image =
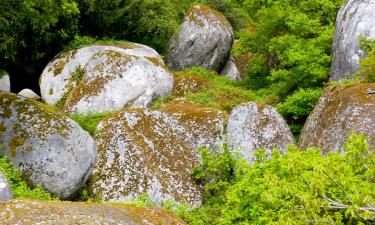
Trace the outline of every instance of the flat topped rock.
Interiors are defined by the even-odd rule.
[[[225,17],[220,13],[204,5],[199,4],[193,6],[188,10],[187,15],[181,25],[178,33],[173,37],[169,46],[166,61],[169,68],[177,71],[186,68],[196,66],[202,67],[209,70],[213,70],[219,72],[225,64],[234,40],[232,27]]]
[[[329,87],[325,88],[324,92],[318,103],[308,118],[302,131],[300,138],[300,148],[315,147],[319,147],[326,151],[340,151],[344,143],[352,132],[359,133],[363,133],[369,137],[370,145],[375,146],[375,95],[367,92],[371,90],[375,89],[375,84],[356,84],[343,87]]]
[[[85,224],[89,225],[98,224],[112,224],[135,225],[187,225],[186,223],[175,215],[162,209],[150,208],[142,208],[131,205],[115,205],[100,203],[86,203],[72,202],[50,201],[13,200],[0,204],[0,220],[2,224],[41,224],[56,225],[79,224]]]

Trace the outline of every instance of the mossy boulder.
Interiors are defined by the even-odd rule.
[[[163,106],[161,110],[137,109],[127,109],[114,114],[100,122],[98,126],[99,137],[97,143],[99,156],[97,166],[94,172],[95,181],[92,187],[93,193],[100,196],[106,201],[123,201],[136,198],[146,193],[155,202],[171,199],[178,202],[196,205],[202,201],[202,187],[192,178],[192,170],[199,162],[200,155],[198,150],[199,146],[211,147],[220,143],[224,129],[224,116],[222,112],[186,102],[179,101]]]
[[[157,52],[149,47],[132,43],[124,46],[96,45],[68,51],[59,55],[47,65],[41,76],[40,82],[42,98],[49,104],[54,104],[69,112],[83,113],[108,111],[122,108],[123,106],[143,107],[151,105],[152,100],[157,97],[162,97],[168,94],[172,91],[173,83],[173,76],[167,69]]]
[[[329,87],[325,88],[324,92],[317,105],[308,118],[302,131],[300,138],[300,147],[303,148],[312,147],[312,146],[321,148],[325,151],[340,151],[342,148],[344,143],[352,132],[359,133],[363,133],[369,137],[369,144],[375,147],[375,94],[370,94],[375,88],[375,83],[370,84],[357,84],[339,87]]]
[[[220,73],[221,75],[229,78],[233,80],[240,80],[241,78],[241,74],[235,62],[234,56],[230,55],[224,67],[221,71]]]
[[[250,103],[242,104],[233,109],[229,117],[227,128],[228,141],[233,150],[240,150],[250,163],[254,160],[254,151],[258,149],[265,149],[268,156],[272,152],[273,148],[277,148],[282,152],[286,151],[288,144],[295,144],[294,138],[288,126],[282,116],[272,107],[252,102]]]
[[[9,92],[11,91],[10,80],[10,79],[9,75],[5,74],[0,74],[0,91]]]
[[[342,7],[339,12],[337,17],[333,48],[333,58],[330,81],[339,81],[347,79],[354,79],[354,74],[360,69],[360,58],[367,56],[361,47],[358,38],[362,36],[369,38],[375,38],[375,18],[374,14],[375,10],[375,0],[370,0],[366,1],[360,0],[348,0]]]
[[[118,205],[94,203],[65,202],[55,201],[42,201],[20,200],[14,200],[5,202],[0,205],[0,216],[2,224],[52,224],[56,225],[81,224],[115,224],[138,225],[186,225],[186,223],[175,215],[162,209],[152,208],[142,208],[132,205]]]
[[[12,93],[0,93],[0,145],[5,145],[4,153],[14,164],[21,172],[23,177],[33,186],[40,186],[49,192],[62,198],[68,198],[74,194],[85,182],[90,174],[95,164],[97,155],[95,143],[91,136],[76,123],[62,114],[57,112],[48,105],[23,97],[13,94]]]
[[[167,58],[166,62],[168,67],[176,71],[195,66],[202,67],[209,70],[213,70],[219,72],[225,64],[232,46],[234,37],[232,27],[225,17],[220,13],[204,5],[199,4],[193,6],[188,10],[187,15],[180,27],[179,31],[172,39],[168,49]]]
[[[33,91],[29,89],[25,89],[21,90],[18,94],[18,95],[29,98],[36,100],[40,100],[41,98],[40,96]]]
[[[13,199],[13,196],[11,190],[7,181],[5,177],[0,170],[0,202],[7,201]]]
[[[186,71],[182,71],[174,74],[174,81],[173,96],[180,97],[182,97],[189,93],[196,93],[208,88],[213,87],[213,83],[212,85],[208,80],[201,76],[193,72]]]

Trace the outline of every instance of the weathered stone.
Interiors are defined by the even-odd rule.
[[[370,84],[357,84],[344,87],[329,87],[324,90],[324,92],[317,105],[307,120],[300,136],[300,148],[315,147],[320,147],[324,151],[340,151],[344,143],[352,132],[359,133],[363,133],[370,138],[370,145],[375,146],[375,94],[369,94],[370,91],[375,89],[375,83]]]
[[[224,65],[226,61],[233,43],[233,31],[231,25],[222,14],[206,6],[198,4],[191,7],[188,12],[177,34],[172,38],[171,43],[168,49],[167,60],[167,66],[173,70],[181,70],[188,67],[199,66],[209,70],[220,71]]]
[[[11,91],[10,80],[9,76],[8,75],[4,75],[0,77],[0,91],[10,92]]]
[[[40,100],[41,98],[41,97],[31,90],[29,89],[25,89],[21,90],[18,94],[18,95],[29,98],[36,100]]]
[[[233,80],[239,80],[241,79],[241,75],[239,69],[238,70],[236,63],[235,65],[235,60],[231,54],[225,65],[223,69],[221,70],[220,74],[229,78]]]
[[[0,170],[0,202],[7,201],[13,199],[13,196],[8,183],[4,175],[3,175]]]
[[[164,106],[161,110],[133,109],[124,110],[109,117],[100,122],[98,126],[99,137],[97,141],[99,156],[97,166],[93,173],[97,179],[93,186],[94,194],[101,196],[107,201],[123,201],[136,198],[143,194],[148,194],[152,200],[158,202],[169,199],[179,202],[186,202],[196,206],[202,199],[202,189],[192,177],[192,170],[199,162],[198,146],[213,147],[221,142],[221,137],[224,131],[224,113],[213,109],[209,109],[186,102],[175,102]]]
[[[228,141],[233,150],[240,149],[245,157],[248,158],[249,162],[252,162],[254,158],[253,152],[258,149],[265,149],[269,155],[273,148],[278,148],[282,152],[287,151],[287,144],[295,144],[293,136],[288,126],[280,114],[273,108],[269,106],[265,106],[255,103],[246,103],[248,104],[243,104],[233,109],[229,117],[227,128]]]
[[[359,59],[366,56],[365,52],[360,47],[358,40],[359,36],[364,36],[368,38],[375,38],[375,18],[374,14],[375,10],[375,0],[348,0],[345,5],[343,5],[338,14],[336,24],[336,29],[333,46],[333,60],[330,81],[337,81],[354,78],[354,73],[360,68]]]
[[[63,202],[55,201],[42,201],[20,200],[14,200],[0,204],[0,220],[2,224],[48,224],[53,225],[84,224],[90,225],[99,224],[111,224],[134,225],[186,225],[185,222],[172,213],[162,209],[152,208],[142,208],[131,205],[116,205],[96,203]]]
[[[41,93],[42,97],[47,103],[52,104],[63,103],[82,81],[81,90],[83,85],[88,93],[79,93],[81,97],[86,96],[89,100],[93,96],[101,95],[106,97],[102,103],[103,111],[113,109],[110,107],[122,107],[128,103],[130,97],[136,98],[130,100],[139,103],[135,106],[150,104],[147,102],[138,102],[143,98],[149,101],[149,98],[156,97],[161,93],[168,93],[172,88],[172,76],[165,69],[162,59],[156,51],[146,46],[129,42],[127,45],[113,46],[103,44],[99,44],[62,53],[57,56],[47,65],[42,74],[40,80]],[[123,63],[126,58],[126,65],[120,65],[120,68],[116,68],[116,63]],[[160,80],[161,72],[165,74],[167,80]],[[156,82],[160,83],[154,88],[149,88]],[[108,98],[110,94],[110,99],[114,99],[112,103]],[[150,77],[157,80],[149,81]],[[126,92],[127,96],[120,96]],[[96,108],[88,111],[97,111]],[[166,90],[160,90],[156,88],[163,88]],[[116,81],[120,84],[115,86]],[[91,82],[93,87],[89,87]],[[119,80],[122,76],[123,80]],[[118,99],[125,99],[121,101]]]
[[[78,124],[73,121],[49,106],[39,102],[13,94],[12,93],[0,93],[0,143],[5,146],[4,152],[8,157],[21,172],[24,178],[33,186],[40,186],[52,194],[65,198],[72,196],[85,182],[90,174],[95,163],[97,154],[94,140],[90,136],[86,131],[82,130]]]
[[[182,71],[184,72],[179,72],[175,73],[174,80],[174,84],[173,95],[178,97],[182,97],[189,93],[195,93],[201,91],[205,89],[213,86],[208,80],[197,74],[192,72],[186,72]]]
[[[115,51],[101,51],[93,55],[85,66],[85,70],[81,82],[72,90],[68,96],[63,109],[68,112],[84,113],[110,111],[120,109],[128,105],[134,108],[143,108],[151,106],[154,98],[167,96],[173,90],[173,76],[158,59],[154,58],[131,56]]]

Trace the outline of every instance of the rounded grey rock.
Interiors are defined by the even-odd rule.
[[[13,199],[13,196],[11,190],[7,181],[5,178],[5,176],[0,172],[0,202],[7,201]]]

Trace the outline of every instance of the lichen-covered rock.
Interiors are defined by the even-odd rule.
[[[324,90],[324,92],[317,105],[307,120],[300,136],[300,148],[315,147],[320,147],[324,151],[340,151],[344,143],[352,132],[359,133],[363,133],[370,138],[370,145],[375,146],[375,94],[369,94],[369,91],[375,90],[375,83],[370,84],[357,84],[344,87],[329,87]]]
[[[7,201],[13,199],[13,196],[8,183],[5,177],[0,170],[0,202]]]
[[[374,14],[375,10],[375,0],[348,0],[344,6],[340,10],[337,17],[335,34],[333,46],[333,60],[330,80],[337,81],[354,78],[354,73],[360,68],[359,59],[365,57],[365,52],[360,47],[358,39],[360,35],[370,38],[375,38],[375,18]]]
[[[12,93],[0,93],[0,143],[5,147],[4,152],[7,156],[22,173],[23,177],[33,186],[40,186],[49,192],[62,198],[67,198],[71,196],[84,184],[91,172],[96,161],[97,154],[94,139],[76,123],[62,114],[54,111],[50,106],[44,104],[36,101],[13,94]]]
[[[95,224],[111,224],[134,225],[187,225],[185,222],[172,213],[162,209],[150,208],[142,208],[131,205],[116,205],[96,203],[63,202],[55,201],[42,201],[20,200],[13,200],[0,204],[0,218],[1,224],[42,224],[57,225],[80,224],[94,225]]]
[[[0,76],[0,91],[10,92],[11,91],[10,80],[9,76],[7,75],[4,75]]]
[[[192,170],[199,162],[198,146],[212,147],[220,142],[224,129],[224,114],[218,110],[209,109],[185,102],[179,102],[164,107],[160,110],[138,109],[132,109],[124,110],[109,117],[100,122],[98,126],[99,137],[97,141],[99,156],[97,166],[94,172],[95,182],[92,187],[94,194],[101,196],[107,201],[123,201],[136,198],[143,194],[148,194],[152,200],[158,202],[169,199],[179,202],[186,202],[196,206],[202,199],[202,189],[192,177]]]
[[[146,46],[133,43],[128,44],[120,46],[100,45],[95,45],[65,52],[60,54],[47,65],[42,74],[40,80],[41,93],[43,100],[50,104],[61,104],[62,108],[67,98],[72,101],[67,107],[67,111],[75,111],[83,113],[88,111],[93,112],[98,112],[97,104],[101,104],[102,110],[99,111],[106,111],[120,108],[134,101],[134,107],[149,105],[152,98],[167,94],[171,91],[173,84],[173,76],[167,71],[161,58],[156,51]]]
[[[231,25],[222,14],[206,6],[198,4],[191,7],[188,12],[177,34],[172,38],[171,43],[168,49],[167,62],[167,66],[173,70],[181,70],[188,67],[199,66],[209,70],[220,71],[224,65],[226,61],[233,43],[233,31]]]
[[[239,69],[238,70],[236,63],[235,65],[235,60],[233,56],[231,54],[230,56],[226,63],[224,67],[221,71],[220,74],[229,78],[233,80],[239,80],[241,79],[241,75]]]
[[[174,84],[173,95],[178,97],[182,97],[189,93],[195,93],[211,87],[213,86],[207,79],[203,78],[203,77],[191,72],[176,72],[174,78]]]
[[[31,90],[29,89],[25,89],[21,90],[18,94],[18,95],[29,98],[36,100],[40,100],[41,98],[41,97]]]
[[[295,144],[293,136],[288,126],[280,114],[273,108],[269,106],[265,106],[255,103],[246,103],[248,104],[243,104],[233,109],[229,117],[227,128],[228,141],[233,150],[238,150],[237,149],[241,150],[243,154],[251,163],[254,159],[253,152],[258,149],[265,149],[269,155],[273,148],[278,148],[282,153],[286,150],[288,144]]]

